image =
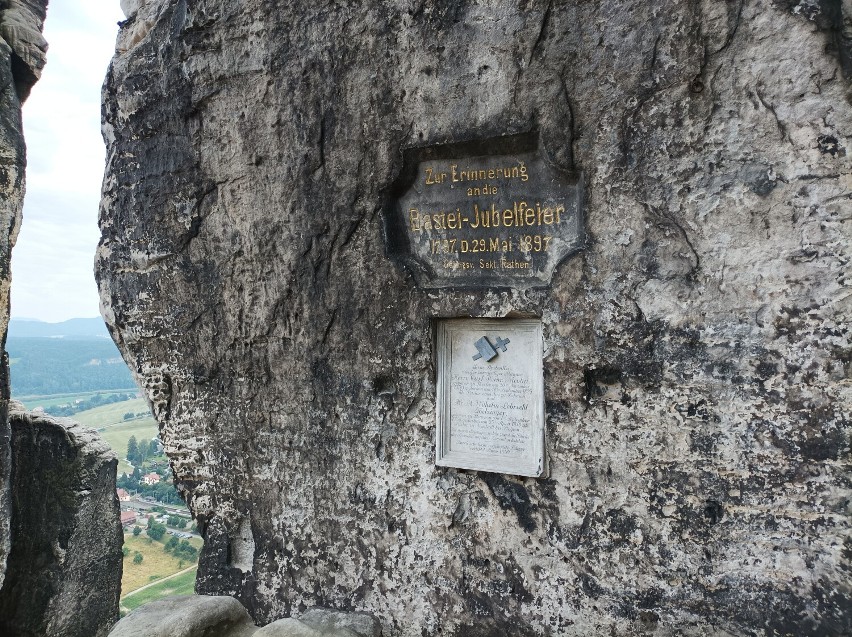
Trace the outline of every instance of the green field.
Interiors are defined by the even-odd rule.
[[[123,416],[127,413],[136,413],[143,412],[148,415],[149,411],[146,401],[142,398],[104,405],[74,414],[72,418],[89,427],[98,428],[124,424]],[[154,420],[148,416],[152,421]]]
[[[98,429],[99,433],[116,453],[119,460],[117,472],[119,476],[123,473],[132,473],[133,469],[125,460],[128,442],[131,436],[135,436],[138,441],[149,441],[158,434],[158,428],[156,422],[151,418],[141,419],[110,427]]]
[[[120,601],[120,608],[122,612],[129,612],[146,603],[166,596],[189,595],[193,594],[195,585],[197,571],[194,567],[193,569],[138,592],[125,597]]]
[[[47,408],[70,403],[77,399],[86,399],[96,394],[100,394],[106,396],[114,394],[121,394],[135,391],[134,390],[111,390],[61,394],[57,394],[42,396],[35,395],[25,396],[13,396],[14,399],[22,402],[27,409],[31,410],[38,407]]]
[[[129,550],[129,555],[125,558],[122,579],[122,597],[127,594],[158,579],[162,579],[193,565],[188,561],[183,561],[164,551],[165,541],[171,536],[165,535],[162,542],[150,539],[143,530],[140,536],[136,537],[129,533],[125,534],[124,544]],[[131,559],[138,550],[143,556],[142,564],[134,564]],[[194,538],[189,540],[190,544],[201,550],[202,540]],[[140,526],[145,527],[144,521]]]
[[[80,412],[70,417],[86,426],[96,429],[112,448],[119,459],[118,475],[132,472],[132,467],[124,460],[128,442],[131,436],[135,436],[138,441],[149,441],[158,434],[158,427],[152,416],[127,421],[123,420],[124,414],[129,413],[148,412],[147,404],[142,398],[115,403]]]

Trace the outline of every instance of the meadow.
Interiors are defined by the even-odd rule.
[[[144,604],[167,596],[190,595],[194,593],[197,568],[193,565],[192,569],[164,580],[137,592],[129,594],[120,600],[120,610],[122,614],[131,611]]]
[[[138,441],[149,441],[157,435],[158,429],[156,422],[151,415],[124,421],[123,416],[127,413],[149,412],[146,402],[142,399],[134,399],[127,401],[106,405],[74,414],[71,418],[84,425],[98,430],[99,434],[109,443],[119,459],[118,475],[132,472],[132,468],[125,460],[128,442],[131,436],[135,436]]]
[[[128,548],[128,554],[124,559],[121,591],[123,597],[141,587],[169,576],[191,566],[191,562],[180,560],[165,552],[164,546],[170,535],[165,535],[162,541],[156,541],[146,536],[144,529],[138,537],[126,532],[124,546]],[[192,545],[200,550],[203,541],[194,538],[189,540]],[[136,551],[144,556],[141,563],[135,564],[133,560]]]

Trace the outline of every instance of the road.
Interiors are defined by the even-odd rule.
[[[162,507],[169,513],[180,515],[187,518],[191,517],[188,509],[184,506],[178,506],[166,504],[154,501],[143,500],[137,497],[133,497],[130,501],[122,502],[123,505],[138,511],[147,511],[155,507]]]
[[[178,507],[157,502],[151,502],[137,498],[134,498],[129,501],[121,502],[121,506],[122,510],[133,510],[143,514],[149,511],[154,507],[161,507],[166,509],[166,514],[176,514],[191,519],[189,510],[185,507]],[[199,534],[190,531],[187,527],[187,529],[173,529],[180,533],[185,533],[196,539],[203,539]]]

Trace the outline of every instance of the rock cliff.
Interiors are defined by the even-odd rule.
[[[9,316],[9,288],[11,281],[10,263],[11,253],[20,225],[24,191],[24,174],[26,163],[26,152],[21,119],[21,106],[44,67],[47,44],[41,34],[48,0],[4,0],[0,5],[0,98],[0,226],[5,229],[0,235],[0,349],[2,356],[0,363],[0,586],[3,582],[6,561],[10,548],[10,486],[9,479],[11,468],[10,430],[7,409],[10,389],[5,345]]]
[[[12,435],[12,470],[11,545],[4,584],[0,589],[0,633],[14,637],[104,637],[117,619],[123,559],[119,504],[115,489],[117,460],[111,449],[95,432],[72,421],[26,412],[18,404],[9,410]]]
[[[206,534],[197,591],[237,596],[260,624],[315,606],[376,613],[387,635],[793,634],[838,636],[852,631],[850,560],[850,222],[852,218],[850,6],[837,0],[592,2],[384,1],[372,3],[153,0],[130,2],[104,89],[104,132],[108,147],[96,272],[110,330],[151,402],[177,482]],[[384,219],[408,150],[513,135],[526,139],[553,165],[585,175],[585,248],[559,265],[548,288],[427,290],[387,255]],[[542,318],[548,477],[535,479],[435,467],[435,318],[509,315]]]

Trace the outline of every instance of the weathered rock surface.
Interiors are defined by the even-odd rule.
[[[256,628],[244,607],[233,597],[193,595],[171,597],[148,603],[136,609],[119,621],[109,633],[110,637],[243,637],[254,633]]]
[[[123,618],[109,633],[110,637],[343,637],[381,637],[381,629],[376,619],[364,614],[335,612],[324,609],[312,609],[298,619],[290,618],[275,621],[260,629],[255,626],[244,607],[234,597],[195,595],[171,597],[145,604]]]
[[[3,582],[6,561],[10,548],[9,526],[10,522],[10,492],[9,479],[11,468],[10,432],[7,411],[10,390],[5,342],[9,317],[9,290],[11,282],[10,261],[12,248],[16,240],[20,224],[24,192],[24,176],[26,156],[21,117],[21,106],[44,66],[47,46],[41,34],[48,0],[6,0],[0,6],[0,101],[0,227],[5,229],[0,235],[0,452],[0,586]]]
[[[106,635],[117,618],[123,558],[121,548],[123,542],[118,501],[115,490],[117,460],[111,449],[95,432],[72,421],[24,411],[14,402],[9,414],[12,431],[12,472],[11,551],[8,558],[6,577],[0,592],[0,634],[24,637],[94,637]]]
[[[206,533],[197,590],[237,596],[260,624],[315,606],[371,611],[381,618],[386,635],[794,634],[837,635],[852,633],[850,578],[850,233],[852,177],[848,3],[827,1],[659,2],[369,2],[151,1],[132,4],[105,87],[104,129],[108,147],[97,270],[106,319],[154,408],[177,482]],[[550,161],[585,173],[587,246],[557,269],[550,289],[424,291],[386,256],[381,217],[407,148],[525,133],[533,135]],[[511,312],[542,317],[549,479],[534,480],[434,467],[435,388],[432,318],[462,316],[503,317]]]

